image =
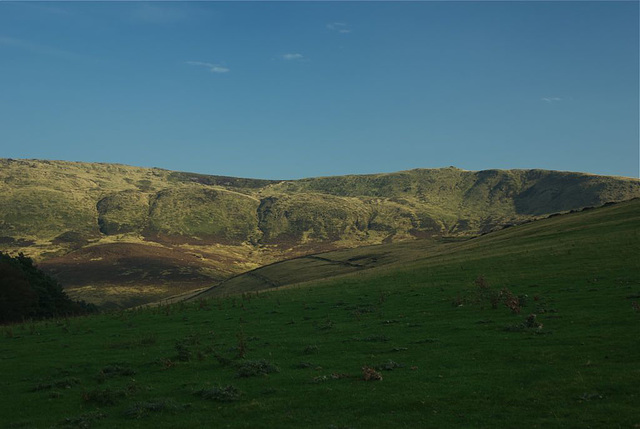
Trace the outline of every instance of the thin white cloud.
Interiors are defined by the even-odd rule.
[[[351,32],[352,31],[347,23],[341,22],[334,22],[326,25],[327,29],[336,32],[343,34],[346,34]]]
[[[18,49],[25,50],[36,54],[40,54],[58,57],[60,58],[73,59],[82,58],[82,56],[78,54],[64,50],[59,49],[48,46],[35,43],[21,39],[12,38],[10,37],[0,36],[0,46],[3,46]]]
[[[563,99],[559,97],[544,97],[540,99],[548,103],[553,103],[563,101]]]
[[[207,68],[210,72],[219,74],[226,73],[230,71],[230,69],[224,66],[207,62],[193,61],[187,61],[186,64],[194,66],[198,66]]]
[[[281,56],[281,58],[288,61],[295,60],[303,60],[304,58],[305,57],[301,54],[297,53],[286,53]]]

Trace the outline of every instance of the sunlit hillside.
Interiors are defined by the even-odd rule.
[[[121,165],[0,159],[0,250],[33,256],[40,266],[59,279],[72,297],[100,304],[130,306],[205,287],[254,268],[284,259],[330,250],[437,237],[469,237],[552,214],[640,196],[640,181],[633,179],[541,170],[492,170],[475,172],[452,168],[415,170],[384,174],[316,178],[288,181],[278,181],[211,176]]]

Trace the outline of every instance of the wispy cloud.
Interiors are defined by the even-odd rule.
[[[563,99],[559,97],[544,97],[540,99],[545,102],[548,103],[554,103],[563,101]]]
[[[81,55],[68,51],[59,49],[49,46],[35,43],[25,40],[2,36],[0,36],[0,46],[2,46],[24,50],[37,54],[53,56],[58,58],[75,59],[82,58]]]
[[[302,60],[305,58],[302,54],[296,53],[286,53],[281,56],[281,58],[288,61],[297,60]]]
[[[348,24],[343,22],[334,22],[326,25],[326,28],[332,31],[344,34],[350,33],[352,31]]]
[[[230,71],[230,69],[222,65],[210,63],[209,62],[191,61],[187,61],[186,64],[194,66],[198,66],[207,68],[210,72],[219,74],[226,73]]]

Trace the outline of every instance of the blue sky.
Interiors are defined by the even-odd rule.
[[[370,173],[450,166],[473,170],[493,168],[540,168],[639,177],[638,2],[193,2],[42,2],[34,3],[0,2],[0,157],[109,162],[231,176],[288,179],[317,176]]]

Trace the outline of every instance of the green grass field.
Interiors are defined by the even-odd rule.
[[[211,427],[256,428],[260,427],[363,428],[373,427],[594,428],[640,428],[640,348],[637,343],[640,313],[634,306],[640,299],[640,199],[629,202],[534,222],[461,242],[441,243],[426,242],[423,251],[411,246],[411,257],[325,279],[296,283],[293,273],[284,288],[73,319],[31,323],[2,327],[0,339],[0,426],[9,428],[94,427],[188,428]],[[404,252],[400,244],[388,251]]]

